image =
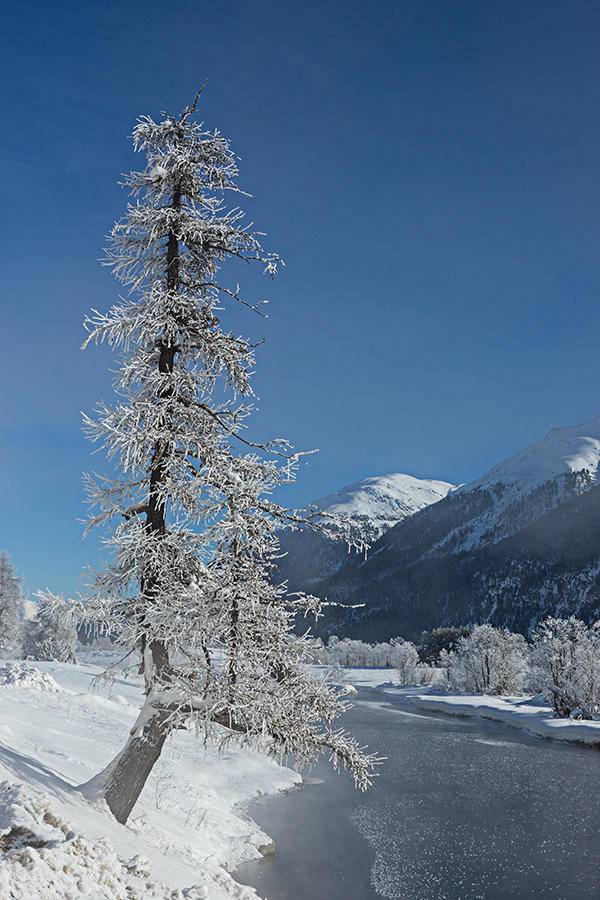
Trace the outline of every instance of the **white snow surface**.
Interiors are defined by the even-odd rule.
[[[554,428],[540,441],[520,451],[508,459],[496,465],[478,479],[460,486],[456,491],[465,492],[481,487],[486,488],[501,482],[507,485],[514,485],[528,491],[560,475],[587,469],[597,483],[600,458],[600,415],[587,422],[578,425]]]
[[[312,504],[325,512],[335,513],[354,518],[366,517],[382,532],[396,523],[423,508],[442,499],[455,487],[444,481],[420,479],[405,474],[398,473],[382,476],[369,477],[317,500]]]
[[[15,685],[45,691],[59,691],[63,690],[53,678],[47,673],[36,667],[20,662],[12,662],[0,667],[0,685]]]
[[[192,731],[178,731],[169,739],[126,826],[117,823],[104,803],[89,803],[75,787],[99,772],[123,746],[143,700],[141,678],[122,669],[111,686],[93,681],[115,657],[113,653],[82,654],[80,666],[54,662],[0,663],[0,899],[84,900],[231,900],[250,900],[257,897],[255,889],[237,884],[228,873],[244,860],[260,857],[259,848],[272,840],[243,812],[243,805],[256,797],[291,789],[301,781],[301,776],[264,755],[229,745],[220,751],[205,748]]]

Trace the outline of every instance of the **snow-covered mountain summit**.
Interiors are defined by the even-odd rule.
[[[325,512],[335,513],[357,519],[368,520],[374,530],[380,534],[399,521],[419,510],[445,497],[454,486],[444,481],[420,479],[404,474],[396,473],[383,476],[369,477],[317,500],[312,504]]]
[[[553,428],[542,440],[520,451],[508,459],[496,465],[479,478],[458,488],[456,492],[465,492],[480,488],[489,488],[500,482],[506,486],[513,485],[528,491],[562,475],[573,472],[588,471],[594,483],[598,483],[598,469],[600,461],[600,415],[580,425]]]
[[[309,505],[328,513],[340,514],[351,518],[356,525],[357,536],[371,544],[392,527],[410,517],[416,512],[443,499],[454,487],[450,484],[442,481],[418,479],[408,475],[396,473],[383,476],[369,477],[317,500]],[[321,533],[282,531],[279,538],[282,555],[278,563],[277,580],[286,581],[290,590],[297,590],[299,585],[306,587],[337,572],[350,556],[347,544],[341,541],[333,541]]]
[[[600,415],[579,425],[554,428],[540,441],[520,451],[508,459],[494,466],[479,478],[456,489],[454,495],[489,496],[491,502],[467,523],[463,521],[429,552],[438,553],[451,547],[454,553],[496,543],[511,534],[520,530],[567,499],[585,492],[598,483],[600,456]]]

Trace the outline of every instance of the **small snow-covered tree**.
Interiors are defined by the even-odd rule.
[[[0,556],[0,657],[7,659],[19,658],[21,654],[22,632],[22,612],[25,599],[21,587],[23,578],[16,575],[16,570],[10,561],[10,557],[7,551],[1,551]]]
[[[54,598],[50,599],[41,594],[37,607],[36,613],[34,617],[24,622],[24,656],[38,660],[57,661],[71,663],[77,663],[75,652],[78,639],[76,628],[69,620],[67,613],[67,603],[61,598]]]
[[[532,634],[532,687],[546,693],[557,716],[566,717],[576,710],[580,710],[583,717],[590,718],[596,715],[600,702],[600,621],[589,627],[580,620],[572,616],[567,619],[549,617],[537,626]]]
[[[131,173],[124,182],[136,199],[113,229],[106,260],[130,295],[106,315],[97,313],[88,321],[89,341],[106,341],[123,353],[117,385],[118,402],[112,409],[101,403],[97,420],[85,419],[88,432],[120,466],[120,477],[86,479],[91,501],[99,507],[90,524],[106,526],[114,563],[91,577],[91,594],[76,613],[140,653],[147,700],[123,750],[84,790],[104,797],[117,820],[125,822],[170,732],[193,721],[206,738],[229,736],[247,742],[261,741],[274,753],[293,753],[300,764],[323,752],[346,765],[362,788],[369,784],[372,760],[332,723],[345,707],[337,691],[309,675],[307,642],[291,630],[296,613],[318,613],[319,601],[305,595],[288,596],[269,580],[280,526],[321,528],[322,514],[306,517],[285,510],[268,497],[275,487],[293,479],[299,459],[286,442],[250,445],[240,432],[252,407],[249,374],[253,366],[253,345],[220,325],[219,312],[223,299],[242,303],[238,291],[217,276],[225,260],[257,261],[273,276],[281,260],[262,250],[258,235],[241,224],[242,211],[224,207],[224,192],[238,192],[236,159],[226,138],[194,121],[197,100],[179,116],[140,119],[133,136],[136,149],[146,152],[145,170]]]
[[[469,692],[494,695],[501,694],[514,694],[522,690],[525,667],[528,651],[524,638],[505,629],[497,629],[488,624],[475,626],[469,635],[459,639],[456,650],[452,652],[448,672],[449,683],[452,688]]]
[[[399,680],[399,684],[406,685],[414,683],[417,676],[417,665],[419,660],[418,653],[415,646],[412,642],[400,639],[394,639],[393,656],[393,660]]]

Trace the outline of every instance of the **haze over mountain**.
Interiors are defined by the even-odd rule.
[[[291,590],[305,589],[330,600],[349,605],[364,603],[363,609],[331,608],[316,630],[378,641],[398,634],[415,639],[422,629],[487,621],[526,633],[547,614],[566,615],[573,613],[587,620],[600,617],[600,487],[598,481],[600,454],[600,415],[581,425],[555,428],[543,439],[489,470],[482,476],[401,519],[374,542],[367,557],[346,553],[343,563],[327,570],[323,566],[324,550],[318,557],[302,554],[296,545],[289,568],[283,559],[279,567]]]

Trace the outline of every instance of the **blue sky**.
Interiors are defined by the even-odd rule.
[[[248,299],[270,299],[268,321],[240,309],[230,312],[236,330],[264,343],[258,350],[254,387],[260,399],[252,425],[253,438],[289,437],[299,449],[321,448],[280,501],[297,506],[367,476],[399,471],[459,483],[476,478],[492,465],[539,439],[553,426],[580,423],[600,413],[597,349],[599,326],[600,6],[593,0],[381,0],[377,4],[352,0],[225,0],[209,5],[193,0],[4,1],[0,49],[2,83],[0,132],[2,384],[0,395],[0,547],[9,551],[30,592],[42,587],[73,593],[84,563],[98,564],[97,539],[81,539],[84,508],[81,471],[105,467],[81,434],[81,412],[111,397],[110,352],[93,348],[81,353],[84,317],[91,307],[105,311],[117,298],[119,286],[99,263],[107,232],[126,207],[119,174],[144,165],[127,139],[139,114],[179,113],[208,77],[200,107],[205,124],[228,135],[240,159],[240,185],[254,196],[244,204],[249,220],[267,234],[263,245],[281,255],[288,266],[274,284],[246,270],[235,273]]]

